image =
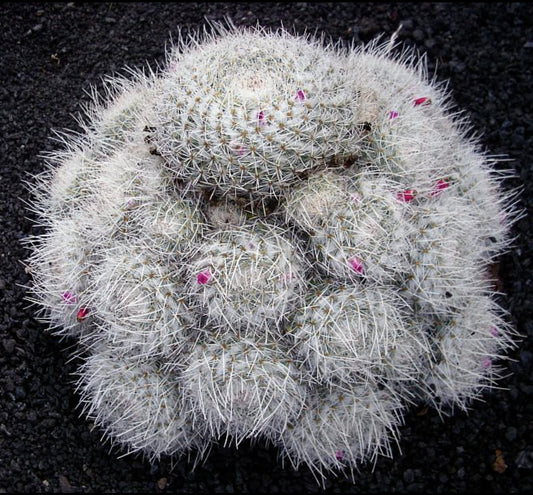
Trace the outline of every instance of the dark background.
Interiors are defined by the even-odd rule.
[[[72,375],[77,363],[70,360],[69,344],[50,336],[35,319],[24,297],[28,278],[20,261],[28,255],[19,242],[32,232],[31,214],[23,207],[27,195],[22,183],[43,167],[38,155],[57,146],[50,138],[52,129],[76,128],[74,117],[92,84],[101,87],[101,78],[121,70],[124,66],[145,67],[163,63],[165,48],[180,26],[184,34],[197,30],[207,20],[221,20],[228,15],[236,25],[286,26],[299,33],[316,31],[337,40],[366,42],[382,32],[388,37],[402,24],[399,40],[427,55],[431,74],[436,69],[439,80],[448,80],[457,107],[466,111],[484,146],[494,155],[507,155],[518,176],[507,183],[507,187],[523,186],[522,207],[532,212],[532,125],[533,7],[526,3],[417,3],[72,3],[0,3],[0,207],[3,236],[0,248],[0,492],[234,492],[289,493],[322,491],[307,469],[282,468],[276,450],[257,445],[215,449],[205,463],[194,470],[185,458],[173,465],[169,459],[152,466],[135,456],[117,457],[122,453],[101,440],[101,432],[80,416]],[[508,366],[509,376],[501,382],[503,389],[488,394],[469,411],[443,420],[433,411],[408,413],[395,459],[380,459],[374,468],[364,465],[355,485],[342,476],[326,482],[326,492],[423,492],[427,493],[482,492],[526,492],[533,488],[532,278],[531,215],[515,224],[516,243],[500,262],[500,276],[511,321],[524,337]],[[508,467],[502,473],[494,469],[497,459]]]

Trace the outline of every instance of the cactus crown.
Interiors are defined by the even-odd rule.
[[[214,441],[224,438],[238,445],[242,440],[262,438],[277,445],[295,467],[305,464],[320,478],[330,470],[351,469],[379,454],[391,455],[406,407],[427,402],[444,414],[466,408],[500,377],[505,352],[515,344],[515,334],[495,300],[488,272],[491,262],[510,245],[510,226],[519,216],[513,193],[504,191],[494,164],[466,134],[466,125],[449,111],[448,96],[436,82],[428,80],[423,62],[408,51],[395,57],[393,41],[345,49],[284,31],[216,27],[214,34],[183,40],[169,52],[166,66],[158,73],[133,71],[134,78],[110,78],[107,94],[88,109],[84,135],[65,137],[66,149],[49,155],[47,171],[34,179],[32,208],[47,232],[30,238],[32,253],[26,264],[34,277],[30,295],[56,334],[76,339],[85,363],[79,371],[79,388],[86,411],[115,442],[151,458],[195,452],[201,459]]]

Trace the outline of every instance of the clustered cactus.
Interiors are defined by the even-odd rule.
[[[518,217],[514,193],[504,192],[501,182],[505,175],[468,134],[467,122],[452,111],[446,90],[427,76],[424,59],[407,50],[395,56],[395,40],[348,48],[288,32],[215,26],[214,32],[181,40],[169,51],[166,66],[157,72],[136,70],[107,79],[104,97],[95,93],[80,134],[64,134],[63,148],[46,156],[47,169],[31,181],[32,209],[44,230],[30,239],[31,298],[56,335],[75,339],[82,361],[77,382],[85,412],[116,442],[151,459],[194,452],[200,460],[216,441],[263,440],[276,446],[295,468],[306,464],[318,477],[391,454],[407,408],[427,403],[445,415],[464,408],[501,378],[501,362],[516,336],[495,298],[489,267],[510,244],[510,225]]]

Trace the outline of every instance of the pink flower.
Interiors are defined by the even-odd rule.
[[[435,186],[431,194],[432,196],[436,196],[449,187],[449,185],[450,185],[448,181],[444,179],[440,179]]]
[[[344,458],[344,451],[340,450],[337,450],[335,454],[336,459],[340,461]]]
[[[63,299],[66,304],[75,304],[77,301],[77,296],[69,291],[67,291],[63,293],[62,296]]]
[[[427,105],[428,105],[432,102],[431,101],[428,97],[421,97],[414,100],[414,106]]]
[[[399,116],[398,112],[394,111],[390,111],[389,115],[389,119],[391,119],[391,120],[398,117]]]
[[[212,275],[209,270],[204,270],[206,271],[200,272],[197,276],[197,283],[201,285],[203,285],[207,284],[212,277]]]
[[[351,268],[355,271],[360,274],[362,274],[364,270],[363,269],[363,265],[361,261],[356,257],[354,257],[349,260],[349,264]]]
[[[295,99],[299,101],[303,101],[307,98],[306,97],[305,93],[301,90],[299,89],[296,94]]]
[[[397,193],[397,196],[396,196],[399,201],[402,201],[407,203],[411,201],[415,198],[415,192],[412,190],[408,189],[404,191],[402,191]]]
[[[85,320],[89,313],[89,309],[83,306],[78,310],[76,317],[77,315],[77,321],[81,323],[84,319]]]
[[[262,110],[258,112],[257,117],[260,124],[263,125],[265,124],[265,115],[263,111]]]
[[[490,330],[490,332],[493,336],[497,337],[499,334],[498,328],[496,326],[492,326]]]
[[[488,369],[492,366],[492,360],[488,357],[487,357],[483,359],[482,364],[483,368]]]

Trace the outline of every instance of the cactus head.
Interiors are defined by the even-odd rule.
[[[191,304],[198,312],[206,317],[205,321],[209,324],[236,332],[256,332],[261,339],[263,333],[282,334],[282,329],[294,310],[306,288],[307,263],[286,236],[282,229],[259,222],[255,226],[237,227],[215,232],[205,236],[204,241],[191,256],[187,276],[187,291],[191,298]]]
[[[153,121],[155,146],[165,159],[171,172],[194,188],[214,189],[217,195],[267,198],[280,196],[304,173],[330,162],[344,162],[357,151],[358,101],[356,93],[343,75],[342,61],[333,48],[326,49],[317,42],[287,35],[284,31],[270,33],[247,31],[231,31],[222,36],[210,36],[199,46],[182,44],[171,54],[168,68],[157,97]]]

